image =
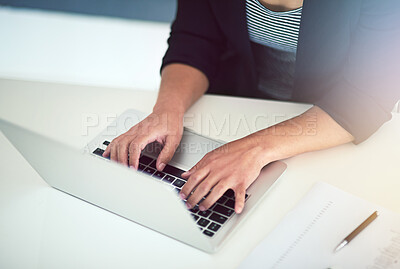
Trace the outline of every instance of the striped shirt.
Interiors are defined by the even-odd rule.
[[[302,7],[291,11],[279,12],[272,11],[265,7],[257,0],[246,0],[246,12],[247,24],[250,40],[259,44],[281,50],[287,51],[296,52],[302,11]]]

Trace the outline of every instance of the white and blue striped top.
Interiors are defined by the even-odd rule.
[[[302,7],[291,11],[279,12],[272,11],[265,7],[257,0],[246,0],[246,12],[247,24],[250,40],[256,43],[277,49],[287,51],[296,52],[302,12]]]

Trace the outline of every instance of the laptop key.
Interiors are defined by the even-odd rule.
[[[149,165],[152,161],[154,159],[151,159],[151,158],[144,155],[142,155],[139,159],[139,163],[141,163],[145,165]]]
[[[150,164],[149,166],[155,169],[157,169],[156,164],[156,160],[153,160]]]
[[[194,214],[191,214],[193,218],[197,221],[199,218],[200,217]]]
[[[179,187],[179,188],[183,186],[185,183],[185,182],[179,179],[176,179],[173,184],[175,186]]]
[[[175,178],[169,175],[165,175],[165,178],[164,176],[163,181],[170,183],[172,183],[175,179]]]
[[[212,205],[209,209],[209,210],[213,211],[214,207],[218,204],[216,203]]]
[[[156,170],[150,167],[148,167],[144,169],[143,172],[144,173],[151,175],[153,175]]]
[[[211,222],[209,220],[202,218],[196,223],[199,225],[203,227],[205,227]]]
[[[174,167],[170,165],[166,165],[166,166],[163,171],[164,172],[172,175],[177,177],[181,177],[181,174],[186,171],[184,171],[178,168]]]
[[[207,211],[201,211],[197,213],[199,215],[203,217],[208,217],[211,213],[211,211],[209,210],[205,210]]]
[[[197,213],[199,210],[199,209],[197,205],[191,209],[189,210],[193,213]]]
[[[222,204],[229,198],[224,197],[226,196],[221,196],[217,201],[218,203]]]
[[[203,233],[208,236],[211,237],[215,234],[214,233],[210,231],[206,230],[204,230]]]
[[[224,194],[223,196],[227,197],[228,198],[234,198],[234,191],[232,189],[228,189]]]
[[[218,224],[214,222],[212,222],[207,228],[212,231],[217,232],[221,226],[221,225]]]
[[[226,206],[230,208],[234,209],[235,203],[236,202],[232,199],[228,199],[225,203],[225,207]]]
[[[108,141],[104,141],[103,144],[107,146],[111,143]]]
[[[226,222],[227,218],[223,216],[216,213],[214,213],[208,218],[220,224],[224,224]]]
[[[139,162],[138,171],[143,171],[144,170],[146,166],[140,163]]]
[[[162,172],[158,171],[156,171],[153,176],[154,177],[160,179],[161,179],[166,175]]]
[[[227,207],[220,205],[216,205],[218,206],[215,206],[213,210],[228,217],[230,217],[234,212],[234,210]]]
[[[98,148],[94,150],[93,153],[94,154],[102,157],[102,155],[104,152],[105,151],[99,148]]]

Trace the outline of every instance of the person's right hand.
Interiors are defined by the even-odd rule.
[[[110,157],[111,160],[116,161],[122,164],[138,169],[140,154],[147,144],[156,141],[161,144],[163,148],[158,157],[156,166],[159,171],[163,170],[165,166],[172,158],[181,140],[183,131],[183,114],[172,110],[159,110],[152,113],[142,121],[131,128],[125,133],[112,140],[103,154],[104,157]]]

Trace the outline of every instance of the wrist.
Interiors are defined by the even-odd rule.
[[[153,113],[162,114],[164,113],[177,115],[181,115],[182,119],[185,112],[185,107],[182,105],[176,103],[166,102],[157,102],[153,108]]]
[[[282,159],[279,155],[279,150],[278,150],[276,145],[277,145],[274,141],[273,137],[263,133],[258,133],[258,132],[248,136],[248,139],[251,140],[251,145],[253,145],[253,148],[257,149],[258,155],[258,160],[262,163],[262,167],[274,161]]]

